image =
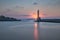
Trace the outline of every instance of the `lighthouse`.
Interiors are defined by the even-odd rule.
[[[39,10],[37,10],[37,20],[39,17]]]
[[[35,21],[36,22],[40,22],[41,18],[40,20],[39,13],[39,8],[37,11],[37,17]]]

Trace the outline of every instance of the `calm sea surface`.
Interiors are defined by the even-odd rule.
[[[55,23],[41,22],[39,23],[31,21],[21,22],[23,21],[19,22],[21,21],[9,22],[5,21],[7,22],[0,22],[0,40],[60,40],[60,23]]]

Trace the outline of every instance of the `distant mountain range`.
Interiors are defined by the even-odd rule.
[[[2,15],[0,17],[0,21],[22,21],[19,19],[8,17],[6,17]]]

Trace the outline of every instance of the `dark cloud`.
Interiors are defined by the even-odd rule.
[[[25,7],[21,6],[16,5],[16,8],[23,8]]]
[[[35,2],[34,1],[33,5],[37,5],[39,3]]]
[[[22,16],[31,16],[29,15],[19,15]]]

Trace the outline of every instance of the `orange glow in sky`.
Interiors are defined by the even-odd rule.
[[[35,19],[37,18],[37,13],[30,14],[33,15],[31,17]],[[45,17],[41,12],[39,15],[39,17],[43,18],[44,17]]]
[[[32,18],[36,18],[35,19],[37,18],[37,14],[35,12],[33,15],[32,13]]]

